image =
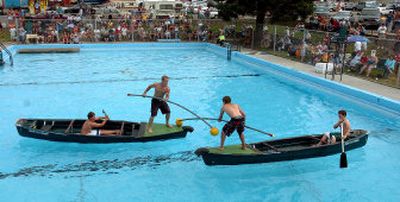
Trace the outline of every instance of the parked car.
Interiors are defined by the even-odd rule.
[[[377,8],[380,10],[381,15],[385,16],[388,15],[392,12],[393,12],[393,9],[390,8],[385,5],[382,5]]]
[[[356,10],[357,3],[353,2],[345,2],[344,9],[345,10]]]
[[[352,15],[351,11],[340,11],[338,12],[332,16],[332,18],[339,21],[341,20],[345,20],[349,21]]]
[[[367,1],[363,2],[358,2],[354,8],[353,6],[353,10],[356,11],[361,11],[365,8],[376,8],[378,7],[378,3],[375,1]]]
[[[317,6],[315,9],[314,13],[319,16],[324,16],[328,17],[332,15],[331,14],[329,7],[321,6]]]
[[[357,17],[359,22],[361,23],[367,28],[377,29],[381,23],[381,17],[380,10],[377,8],[364,8],[361,13]]]

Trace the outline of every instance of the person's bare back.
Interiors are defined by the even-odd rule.
[[[83,125],[81,130],[81,134],[85,134],[84,135],[88,134],[92,131],[92,127],[90,123],[90,120],[86,120]]]
[[[221,134],[221,142],[219,150],[220,148],[221,152],[224,148],[224,144],[226,136],[228,136],[228,137],[236,130],[239,135],[242,145],[242,149],[245,150],[246,148],[245,140],[243,132],[244,132],[245,124],[245,118],[246,114],[245,113],[240,107],[238,104],[232,104],[231,102],[231,98],[228,96],[224,96],[222,100],[223,102],[223,106],[222,106],[220,114],[217,121],[221,122],[223,117],[224,113],[226,113],[230,116],[231,120],[226,123],[223,128]]]
[[[228,114],[231,118],[238,117],[243,117],[245,116],[242,110],[241,110],[239,105],[237,104],[227,104],[223,105],[223,106],[221,110],[222,111]]]

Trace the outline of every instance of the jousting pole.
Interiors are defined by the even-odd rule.
[[[214,127],[205,120],[195,113],[189,109],[175,102],[169,100],[165,100],[161,98],[152,96],[138,94],[134,94],[128,93],[127,96],[134,97],[139,97],[156,99],[158,100],[167,102],[177,106],[185,110],[193,115],[198,119],[202,121],[209,127],[210,127],[210,134],[214,136],[218,135],[219,131],[216,127]],[[176,119],[176,124],[179,128],[180,127],[183,125],[183,119]]]
[[[263,131],[252,127],[248,126],[245,125],[244,127],[257,132],[268,135],[268,136],[272,137],[276,136],[274,134]],[[197,118],[184,118],[186,119],[181,119],[181,121],[192,120],[200,120]],[[203,117],[202,119],[207,120],[212,120],[216,121],[219,119],[215,118],[207,118]],[[227,122],[229,121],[224,120],[220,120],[226,123]]]

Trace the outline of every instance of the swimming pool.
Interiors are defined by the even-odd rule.
[[[399,144],[400,124],[397,102],[379,98],[361,92],[345,91],[341,85],[328,87],[331,83],[321,84],[319,80],[307,82],[305,76],[292,70],[266,63],[235,53],[232,61],[227,61],[224,50],[209,44],[197,43],[160,44],[154,43],[139,44],[81,44],[81,53],[59,54],[15,55],[14,67],[4,66],[0,71],[0,160],[0,198],[5,201],[13,200],[58,201],[124,201],[131,200],[154,201],[170,200],[177,201],[207,201],[280,200],[284,201],[299,200],[324,201],[328,200],[363,201],[399,201],[400,192],[397,188],[400,177],[400,148]],[[147,85],[158,80],[164,74],[170,75],[171,99],[193,110],[202,116],[217,117],[220,108],[222,95],[230,95],[234,102],[240,103],[248,116],[247,124],[276,134],[280,138],[329,131],[337,118],[336,111],[343,108],[348,111],[353,128],[362,128],[371,131],[366,147],[348,152],[349,169],[339,170],[339,155],[313,159],[254,165],[208,167],[192,153],[198,147],[219,145],[219,137],[213,137],[209,135],[207,126],[200,122],[185,122],[196,129],[187,138],[161,142],[100,145],[49,142],[19,137],[14,125],[16,120],[21,117],[82,118],[91,110],[100,113],[104,108],[113,119],[147,121],[149,114],[149,99],[127,97],[126,93],[141,93]],[[246,135],[247,142],[255,142],[270,138],[247,130]],[[172,105],[172,119],[191,117],[188,113]],[[239,143],[237,135],[227,138],[226,144]],[[162,122],[164,117],[158,116],[156,122]],[[220,128],[220,123],[210,122]]]

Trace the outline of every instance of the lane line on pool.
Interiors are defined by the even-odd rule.
[[[160,78],[139,78],[135,79],[112,79],[104,80],[82,81],[66,81],[48,82],[40,83],[36,82],[18,83],[0,83],[0,87],[15,86],[28,86],[45,85],[49,85],[70,84],[81,84],[102,83],[110,83],[125,82],[146,81],[153,80],[157,80]],[[215,76],[193,77],[171,77],[170,80],[190,80],[200,79],[221,78],[229,78],[250,77],[256,77],[264,75],[262,74],[241,74],[237,75],[219,75]]]

